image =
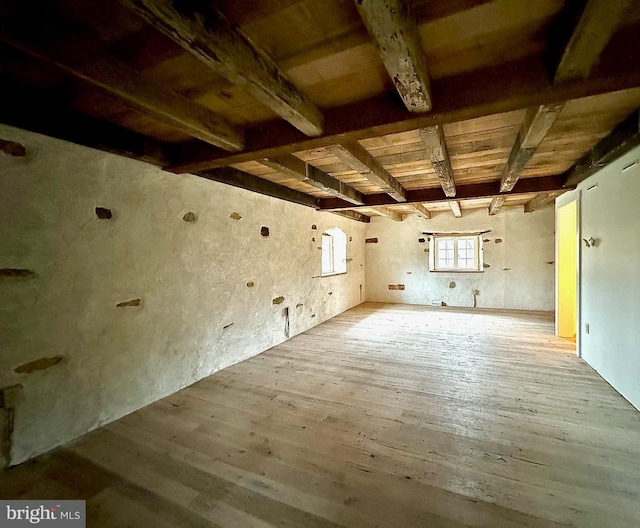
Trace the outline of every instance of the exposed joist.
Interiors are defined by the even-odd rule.
[[[608,43],[622,20],[626,10],[634,2],[630,0],[588,0],[568,43],[565,48],[554,76],[554,83],[564,83],[587,78]]]
[[[537,195],[532,199],[524,205],[524,212],[529,213],[539,209],[544,206],[554,201],[556,197],[563,193],[559,192],[555,192],[553,193],[541,193]]]
[[[458,218],[462,217],[462,213],[460,203],[458,200],[450,200],[448,203],[451,209],[454,216],[454,217]]]
[[[26,154],[26,150],[24,146],[19,143],[12,141],[8,140],[0,139],[0,151],[14,157],[24,157]]]
[[[395,221],[399,222],[403,221],[403,215],[401,212],[391,209],[387,207],[378,207],[374,210],[380,215]]]
[[[379,187],[386,193],[397,201],[401,202],[405,201],[405,190],[397,180],[363,147],[356,141],[351,142],[342,142],[341,144],[332,146],[329,151],[338,158],[353,169],[361,173],[361,175]]]
[[[148,22],[211,68],[235,84],[246,86],[254,96],[280,116],[306,135],[317,136],[323,133],[323,114],[287,77],[274,61],[262,50],[255,47],[251,41],[228,20],[223,13],[215,8],[215,2],[160,0],[120,0],[124,4],[137,12]]]
[[[445,124],[525,108],[533,105],[555,103],[577,98],[640,86],[640,70],[635,65],[622,62],[607,75],[555,86],[550,83],[547,67],[539,57],[529,57],[521,60],[432,81],[434,108],[429,114],[412,114],[385,95],[325,110],[325,136],[310,139],[279,120],[267,123],[247,131],[245,151],[235,154],[227,154],[202,144],[194,142],[177,147],[172,157],[175,161],[169,169],[175,172],[190,172],[311,149],[328,147],[346,140],[352,141],[423,128],[437,124]]]
[[[505,196],[518,196],[524,194],[558,191],[563,189],[563,180],[561,176],[550,176],[546,177],[521,179],[510,193],[505,193]],[[351,204],[336,198],[318,199],[318,207],[322,210],[341,210],[345,209],[356,210],[367,208],[375,208],[381,206],[399,205],[385,193],[365,195],[365,204],[361,206]],[[492,197],[500,195],[499,181],[461,185],[457,185],[457,194],[456,199],[461,201]],[[450,203],[451,199],[443,196],[440,188],[406,190],[406,204]]]
[[[356,6],[370,34],[376,42],[386,69],[395,87],[408,110],[412,112],[427,112],[432,108],[428,70],[419,34],[408,8],[408,2],[404,0],[356,0]]]
[[[427,209],[421,204],[414,204],[411,206],[415,213],[417,215],[425,219],[431,219],[432,216],[430,211]]]
[[[222,183],[279,199],[314,208],[317,208],[317,202],[315,198],[307,194],[301,192],[258,177],[231,167],[224,167],[206,171],[196,174],[196,176]]]
[[[161,166],[168,164],[168,159],[165,153],[166,145],[156,140],[107,122],[81,114],[79,112],[65,109],[58,99],[50,94],[20,85],[15,85],[5,82],[2,87],[4,97],[12,103],[0,105],[0,122],[81,145]],[[24,108],[29,108],[28,113]]]
[[[335,214],[347,218],[364,223],[370,223],[370,217],[361,213],[354,211],[350,211],[347,210],[343,211],[335,211],[330,214]]]
[[[0,32],[0,40],[40,60],[58,67],[77,78],[90,83],[118,97],[137,109],[148,113],[158,120],[205,142],[227,150],[240,150],[244,143],[243,130],[200,105],[166,88],[98,49],[96,39],[65,21],[47,19],[43,16],[34,16],[33,9],[27,11],[26,4],[16,6],[13,0],[5,5],[2,13],[3,21]]]
[[[420,136],[424,145],[434,170],[447,197],[454,197],[456,193],[454,177],[447,149],[442,126],[440,125],[435,125],[420,130]]]
[[[351,203],[360,205],[364,203],[364,197],[360,192],[347,184],[333,177],[321,170],[305,162],[299,158],[293,155],[285,155],[277,158],[268,158],[260,160],[260,163],[276,170],[288,176],[335,196],[343,199]]]
[[[640,110],[636,110],[614,129],[611,133],[596,144],[593,149],[562,175],[563,180],[568,188],[575,186],[604,167],[640,145]]]
[[[555,103],[535,106],[527,109],[525,115],[525,119],[510,153],[508,160],[501,177],[501,192],[509,192],[515,185],[527,164],[564,107],[564,103]]]
[[[504,204],[505,200],[505,196],[500,195],[498,196],[494,196],[490,204],[489,209],[489,215],[496,215]]]

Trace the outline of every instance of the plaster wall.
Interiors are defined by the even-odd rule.
[[[485,210],[465,211],[462,218],[455,218],[449,213],[435,214],[429,221],[412,214],[400,223],[376,216],[366,228],[366,238],[378,238],[378,243],[369,243],[365,245],[367,267],[366,296],[367,301],[418,304],[429,304],[440,301],[450,306],[473,307],[473,291],[478,290],[477,307],[554,311],[554,208],[549,206],[525,215],[521,207],[505,209],[490,217]],[[429,272],[428,242],[420,243],[418,239],[427,237],[423,232],[451,232],[491,230],[483,235],[484,259],[485,268],[482,273]],[[390,290],[389,285],[404,284],[404,290]]]
[[[606,380],[640,411],[640,264],[640,209],[637,204],[640,199],[640,163],[633,166],[623,172],[623,168],[629,166],[640,159],[640,146],[617,161],[606,167],[579,185],[581,237],[588,239],[592,236],[597,242],[589,248],[582,244],[580,255],[580,355]],[[586,325],[590,328],[587,334]]]
[[[363,301],[364,275],[364,224],[192,176],[171,174],[142,163],[1,125],[0,137],[23,144],[28,154],[22,159],[0,154],[0,267],[4,270],[0,279],[0,388],[22,385],[14,407],[15,425],[10,459],[13,465],[118,418],[232,364],[255,355],[286,339],[287,322],[284,308],[289,308],[289,336],[295,335]],[[333,225],[342,228],[348,236],[348,274],[320,278],[320,234]],[[98,219],[95,207],[111,209],[112,219]],[[195,222],[182,220],[188,212],[194,214]],[[269,227],[269,237],[261,236],[261,227]],[[36,362],[47,357],[58,363]],[[281,304],[272,301],[283,296]]]

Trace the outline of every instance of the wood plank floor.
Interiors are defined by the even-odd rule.
[[[218,373],[186,389],[88,435],[75,442],[0,475],[1,496],[13,498],[87,499],[88,527],[222,527],[245,528],[288,527],[398,527],[521,526],[640,527],[640,414],[576,356],[573,343],[553,337],[553,321],[544,313],[474,310],[366,303],[252,359]]]

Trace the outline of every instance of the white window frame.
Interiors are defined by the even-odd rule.
[[[335,227],[322,231],[321,240],[321,276],[326,276],[337,275],[347,273],[347,235],[340,228]]]
[[[431,272],[479,273],[484,271],[483,265],[482,234],[440,234],[430,236],[429,245],[429,268]],[[460,243],[466,240],[474,240],[473,261],[473,267],[468,267],[460,266],[459,260],[460,254]],[[448,266],[440,264],[439,254],[441,249],[444,244],[451,244],[453,241],[453,266]]]

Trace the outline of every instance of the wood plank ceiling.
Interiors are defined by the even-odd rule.
[[[163,166],[176,173],[185,172],[364,221],[376,214],[400,221],[410,213],[429,219],[433,213],[464,215],[467,210],[482,208],[495,215],[504,207],[521,206],[526,213],[547,204],[603,165],[639,143],[640,73],[640,4],[631,0],[540,1],[486,0],[59,0],[40,1],[0,0],[0,76],[5,94],[0,121]]]

